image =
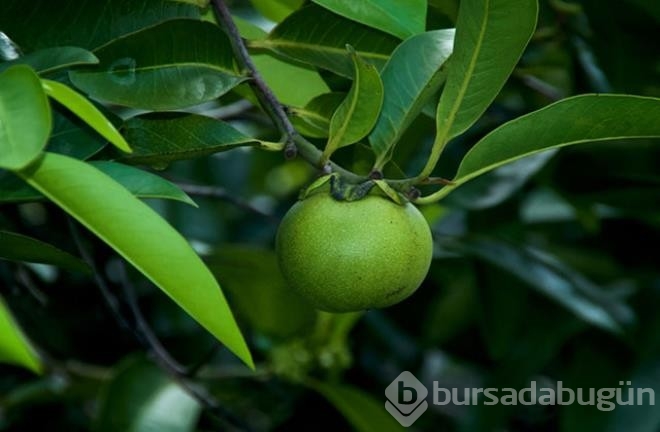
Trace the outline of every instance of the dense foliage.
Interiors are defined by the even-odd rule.
[[[657,42],[660,6],[656,0],[599,1],[595,0],[363,0],[212,0],[2,0],[0,7],[0,430],[124,431],[285,430],[299,429],[378,431],[403,429],[384,409],[385,389],[404,369],[413,372],[428,388],[527,387],[531,381],[574,388],[648,387],[660,395],[660,270],[655,252],[660,242],[660,53]],[[393,307],[339,315],[317,311],[286,286],[273,248],[279,222],[305,186],[329,172],[343,199],[357,199],[376,189],[393,200],[417,203],[434,233],[434,255],[429,274],[415,295]],[[431,405],[412,429],[479,431],[506,430],[614,431],[651,432],[660,430],[660,411],[654,405],[618,406],[610,412],[583,405],[531,406]]]

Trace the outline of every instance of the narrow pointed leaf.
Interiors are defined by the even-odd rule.
[[[368,0],[356,1],[334,0],[312,0],[316,3],[338,14],[350,19],[391,34],[402,39],[406,39],[411,36],[424,31],[426,23],[426,0],[409,0],[405,1],[395,0]]]
[[[457,187],[482,174],[515,160],[550,149],[581,143],[631,138],[660,138],[660,99],[626,95],[582,95],[563,100],[506,123],[493,131],[476,144],[466,155],[460,165],[453,185],[447,186],[440,191],[440,196],[446,195]]]
[[[18,173],[23,179],[50,199],[109,245],[168,295],[196,320],[249,366],[253,367],[251,355],[216,280],[185,239],[154,211],[118,183],[89,164],[69,157],[46,152],[42,158]]]
[[[84,97],[69,87],[58,82],[46,79],[42,79],[42,85],[48,96],[54,99],[67,108],[115,146],[125,152],[131,152],[130,147],[114,126],[94,105]]]
[[[94,64],[98,63],[98,59],[88,50],[78,47],[65,46],[67,47],[56,47],[48,48],[29,53],[15,60],[3,63],[0,63],[0,72],[16,64],[27,64],[37,72],[41,74],[52,72],[59,69],[75,65]]]
[[[194,114],[169,113],[156,115],[146,115],[135,117],[127,121],[124,126],[124,134],[133,147],[133,154],[123,155],[122,160],[136,164],[146,164],[159,168],[166,166],[173,161],[205,156],[243,146],[257,146],[261,145],[260,141],[245,135],[227,123],[205,116]]]
[[[71,71],[69,75],[73,84],[94,98],[122,105],[151,110],[167,110],[187,107],[217,98],[245,80],[245,77],[239,76],[234,69],[231,45],[225,33],[217,26],[211,23],[191,20],[172,20],[120,38],[93,52],[101,60],[97,66]]]
[[[8,308],[0,297],[0,362],[24,367],[36,373],[40,373],[43,368],[41,361],[33,348],[22,332],[13,318]]]
[[[452,51],[455,31],[450,29],[427,32],[413,37],[403,42],[394,52],[382,71],[381,75],[385,92],[382,111],[377,123],[369,138],[370,143],[378,157],[377,165],[383,165],[389,157],[394,146],[410,124],[439,89],[446,77],[445,64]]]
[[[174,184],[155,174],[130,166],[114,162],[104,161],[93,161],[89,163],[116,181],[138,198],[145,198],[168,199],[182,202],[197,207],[196,203],[184,192]],[[37,201],[45,198],[41,193],[12,173],[0,171],[0,203]]]
[[[18,65],[10,68],[0,75],[0,168],[11,169],[19,169],[25,166],[35,159],[41,152],[46,144],[52,128],[51,109],[38,77],[32,69],[25,65]]]
[[[375,65],[377,69],[381,69],[396,46],[400,42],[397,38],[344,18],[314,4],[310,4],[292,14],[274,29],[266,40],[253,42],[252,46],[270,49],[302,62],[326,69],[349,78],[353,76],[353,66],[351,60],[346,54],[346,45],[351,44],[362,58]]]
[[[82,260],[54,246],[36,239],[16,233],[5,231],[0,231],[0,259],[47,264],[57,266],[69,270],[88,273],[90,269]]]
[[[437,117],[437,140],[444,143],[468,129],[483,113],[494,99],[504,85],[531,37],[536,25],[538,5],[536,0],[462,0],[460,6],[454,48],[446,83],[438,106]]]
[[[350,90],[343,102],[337,109],[330,120],[329,139],[325,152],[328,156],[338,148],[355,143],[363,138],[370,132],[378,118],[383,100],[383,85],[378,72],[373,65],[366,62],[355,52],[351,50],[351,55],[354,65],[354,79]]]

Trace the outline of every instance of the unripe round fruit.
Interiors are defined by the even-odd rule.
[[[422,283],[429,269],[432,257],[432,236],[426,220],[412,204],[399,205],[384,197],[372,195],[357,201],[336,201],[328,193],[320,192],[296,203],[285,216],[278,230],[276,245],[281,271],[290,286],[319,309],[331,312],[344,312],[389,306],[399,302],[412,294]]]

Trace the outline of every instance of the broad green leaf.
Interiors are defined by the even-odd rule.
[[[101,389],[98,409],[94,423],[94,430],[98,432],[113,432],[117,431],[136,432],[194,432],[202,408],[196,400],[180,387],[158,367],[145,359],[139,358],[126,359],[115,368],[113,377]]]
[[[238,315],[242,315],[256,330],[270,336],[286,338],[310,329],[316,316],[316,310],[290,289],[281,274],[275,253],[269,250],[246,246],[232,245],[223,245],[205,260],[212,271],[228,293]]]
[[[537,12],[537,0],[463,0],[460,4],[459,14],[456,29],[455,43],[446,83],[438,105],[436,146],[444,146],[449,140],[465,131],[480,117],[502,88],[523,52],[536,26]]]
[[[48,96],[54,99],[68,109],[119,149],[125,152],[131,152],[129,145],[119,133],[112,123],[89,101],[84,97],[69,87],[61,83],[46,79],[42,79],[42,84],[44,89]]]
[[[21,261],[46,264],[57,266],[68,270],[88,273],[90,269],[85,263],[78,258],[54,246],[36,239],[16,233],[5,231],[0,231],[0,259],[4,259],[14,261]]]
[[[85,160],[96,154],[106,146],[108,142],[103,136],[98,133],[82,120],[60,105],[55,105],[52,110],[53,118],[53,130],[47,145],[46,150],[56,153],[64,154],[78,159]],[[121,120],[109,112],[105,112],[104,116],[109,119],[115,125],[121,125]]]
[[[486,172],[529,155],[564,146],[589,142],[631,138],[646,138],[660,137],[660,99],[626,95],[582,95],[563,100],[506,123],[493,131],[476,144],[466,155],[460,165],[453,184],[442,189],[436,196],[445,196],[457,187]]]
[[[379,69],[383,67],[390,54],[398,44],[399,40],[389,35],[344,18],[314,4],[310,4],[292,14],[274,29],[266,40],[252,42],[251,46],[270,49],[296,60],[329,70],[345,77],[352,77],[354,68],[350,58],[346,53],[346,45],[351,44],[362,58],[373,64]]]
[[[93,161],[89,163],[116,181],[138,198],[152,198],[176,200],[197,207],[196,203],[184,192],[172,183],[157,175],[134,167],[107,161]],[[0,203],[36,201],[45,198],[42,194],[10,172],[0,171]]]
[[[397,47],[382,71],[381,76],[385,92],[382,111],[377,123],[368,140],[377,155],[376,167],[381,168],[390,157],[393,148],[413,120],[436,93],[446,78],[445,64],[452,51],[455,31],[450,29],[427,32],[410,38]]]
[[[26,368],[36,373],[40,373],[43,369],[41,361],[30,343],[23,334],[17,323],[16,323],[3,299],[0,296],[0,362],[21,366]]]
[[[78,47],[68,47],[58,47],[48,48],[29,53],[15,60],[3,63],[0,63],[0,72],[15,64],[27,64],[37,72],[42,74],[75,65],[94,64],[98,63],[98,59],[89,51]]]
[[[27,165],[37,157],[46,145],[52,126],[51,109],[38,77],[32,69],[25,65],[18,65],[10,68],[0,75],[0,168],[11,169],[19,169]]]
[[[337,408],[357,432],[368,432],[377,431],[381,432],[400,431],[406,430],[386,411],[383,401],[374,399],[374,397],[355,387],[343,384],[326,383],[317,381],[309,381],[308,385],[326,398],[331,404]]]
[[[157,168],[163,168],[173,161],[204,156],[242,146],[260,146],[260,141],[243,134],[227,123],[197,114],[168,113],[166,114],[149,114],[132,118],[124,124],[124,135],[133,147],[133,154],[123,155],[122,159],[130,163],[151,165]]]
[[[196,320],[249,366],[253,368],[251,355],[216,280],[185,239],[154,211],[115,181],[91,165],[65,156],[47,152],[37,161],[18,173],[22,178],[102,239],[168,295]]]
[[[257,11],[269,19],[276,23],[280,22],[297,9],[304,3],[304,0],[250,0],[250,1]]]
[[[332,92],[319,95],[313,99],[303,108],[291,108],[290,111],[292,117],[292,121],[297,131],[304,135],[316,138],[327,138],[329,133],[330,125],[330,121],[334,113],[346,97],[346,93],[336,92]]]
[[[329,137],[324,154],[328,156],[341,147],[355,143],[365,137],[373,128],[378,118],[383,100],[383,85],[378,72],[374,66],[366,62],[351,48],[350,53],[354,66],[353,82],[350,90],[343,102],[337,109],[331,118],[329,132]]]
[[[45,48],[59,46],[76,46],[88,49],[95,49],[117,38],[174,18],[199,18],[200,12],[196,6],[168,0],[98,0],[81,2],[77,0],[33,0],[29,1],[19,0],[3,0],[0,18],[0,28],[26,52],[30,52]]]
[[[334,0],[312,0],[316,3],[342,16],[404,39],[424,31],[426,24],[426,0],[409,0],[405,1],[395,0],[368,0],[356,1]]]
[[[120,38],[94,51],[100,62],[97,66],[78,69],[68,73],[73,84],[94,98],[121,105],[151,110],[167,110],[187,107],[217,98],[245,80],[234,69],[231,45],[225,33],[216,25],[206,22],[191,20],[172,20]]]
[[[555,301],[586,322],[611,332],[620,333],[623,327],[630,325],[634,318],[632,309],[612,293],[606,291],[544,251],[529,247],[515,245],[486,238],[461,239],[459,248],[462,252],[479,258],[507,271],[540,293]]]

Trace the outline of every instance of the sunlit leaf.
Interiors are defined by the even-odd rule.
[[[155,212],[118,183],[89,164],[65,156],[46,152],[43,157],[19,173],[21,177],[102,239],[168,295],[202,325],[248,365],[253,368],[251,356],[218,284],[213,276],[185,239]]]
[[[245,80],[234,69],[231,45],[225,33],[216,25],[206,22],[190,20],[172,20],[120,38],[94,51],[100,62],[97,66],[77,69],[68,73],[73,84],[94,98],[113,103],[138,108],[154,110],[166,110],[187,107],[217,98]]]
[[[413,35],[424,31],[426,23],[426,0],[408,0],[404,2],[397,0],[369,0],[355,1],[333,0],[312,0],[316,3],[338,14],[350,19],[391,34],[400,38],[405,39]]]
[[[36,158],[41,152],[45,146],[52,128],[51,110],[46,96],[41,86],[41,82],[34,71],[30,67],[23,65],[17,65],[8,69],[0,75],[0,168],[11,169],[20,169]]]
[[[42,81],[43,87],[48,96],[54,99],[64,106],[90,126],[97,132],[122,151],[131,152],[130,147],[111,122],[90,102],[84,97],[69,87],[65,85],[55,81],[44,79]]]
[[[0,296],[0,362],[21,366],[31,370],[36,373],[40,373],[43,368],[41,361],[28,340],[25,337],[15,321],[6,305]]]

